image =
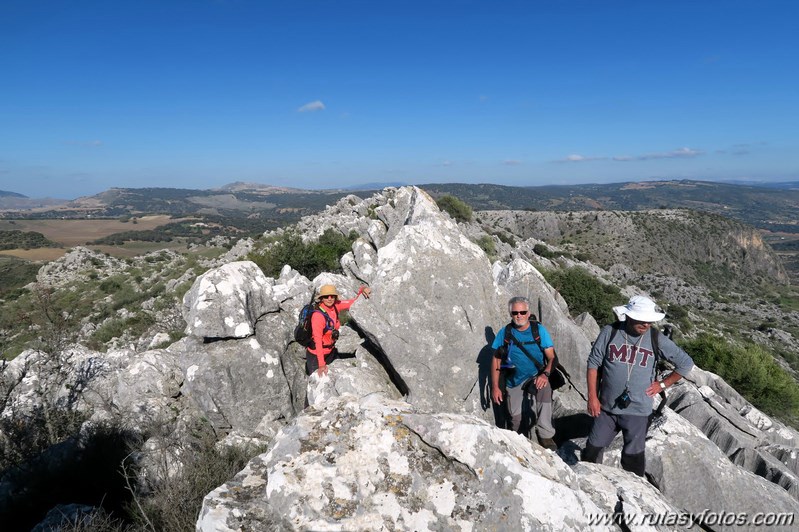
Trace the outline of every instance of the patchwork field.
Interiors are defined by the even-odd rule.
[[[137,223],[125,222],[113,219],[96,219],[67,220],[57,219],[29,220],[0,220],[0,230],[11,230],[34,231],[41,233],[47,238],[68,247],[83,245],[90,241],[116,233],[125,231],[146,230],[153,229],[176,220],[166,215],[152,215],[137,218]]]
[[[15,257],[31,261],[50,261],[58,259],[66,253],[66,248],[40,248],[36,249],[13,249],[0,251],[0,255]]]

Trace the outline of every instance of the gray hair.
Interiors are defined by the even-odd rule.
[[[522,303],[526,305],[529,312],[531,306],[528,298],[521,296],[515,296],[509,300],[508,305],[508,311],[511,312],[513,304]]]

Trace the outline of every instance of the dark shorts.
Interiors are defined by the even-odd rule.
[[[618,415],[601,410],[599,416],[595,419],[590,433],[588,437],[588,444],[602,448],[607,447],[612,441],[618,432],[622,432],[624,443],[622,454],[633,455],[645,452],[645,441],[648,425],[648,416]]]
[[[318,359],[316,355],[306,351],[306,375],[309,376],[319,368]],[[329,354],[325,355],[325,363],[329,365],[330,363],[338,358],[338,351],[334,348]]]

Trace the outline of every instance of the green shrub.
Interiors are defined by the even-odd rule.
[[[142,312],[125,319],[113,319],[109,320],[99,327],[92,335],[87,342],[87,346],[98,351],[104,351],[106,343],[115,338],[121,337],[126,333],[135,338],[137,338],[156,322],[150,314]]]
[[[692,340],[685,342],[682,346],[700,367],[719,375],[757,408],[768,414],[792,423],[799,421],[799,386],[793,378],[777,364],[772,355],[760,346],[752,343],[732,344],[723,338],[705,333]]]
[[[283,266],[287,264],[311,280],[322,272],[341,273],[340,258],[350,250],[358,234],[353,231],[347,236],[328,228],[317,242],[304,243],[298,234],[291,232],[284,233],[282,237],[265,250],[248,254],[248,259],[256,263],[268,277],[278,277]]]
[[[677,325],[682,332],[689,332],[693,327],[688,315],[688,310],[684,307],[678,304],[670,304],[667,309],[667,316],[670,321]]]
[[[516,247],[516,241],[513,235],[502,231],[499,231],[492,234],[498,237],[500,241],[511,246],[512,247]]]
[[[546,279],[561,295],[569,306],[570,311],[573,316],[586,312],[592,315],[600,326],[616,321],[611,308],[624,303],[624,299],[618,288],[612,285],[607,285],[602,283],[582,268],[573,267],[566,269],[548,270],[543,272]]]
[[[453,195],[442,195],[436,202],[439,208],[443,211],[448,213],[456,222],[463,223],[471,221],[473,212],[471,206]]]
[[[496,257],[496,248],[495,243],[492,237],[488,235],[483,235],[474,242],[491,258]]]
[[[538,255],[544,258],[553,259],[559,256],[559,254],[551,250],[549,247],[542,243],[534,245],[533,251]]]

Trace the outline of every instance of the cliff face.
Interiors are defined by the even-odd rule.
[[[340,529],[462,530],[493,528],[570,530],[589,528],[591,515],[622,513],[629,524],[650,512],[799,512],[796,483],[799,434],[757,412],[721,380],[700,370],[669,392],[671,408],[652,430],[647,445],[649,483],[617,469],[618,449],[607,454],[606,465],[578,464],[575,459],[586,434],[577,422],[584,409],[585,358],[598,327],[588,315],[573,321],[564,302],[531,263],[521,258],[493,263],[421,189],[389,189],[366,200],[351,196],[297,226],[306,239],[315,239],[327,229],[360,235],[341,262],[345,273],[308,279],[286,266],[277,278],[265,277],[252,262],[232,260],[198,277],[182,302],[187,336],[163,349],[120,350],[102,354],[79,348],[69,362],[82,383],[58,382],[46,389],[78,401],[89,417],[85,430],[104,420],[122,419],[130,431],[157,425],[139,452],[140,475],[151,483],[168,474],[156,464],[180,464],[181,456],[168,454],[167,441],[191,438],[195,423],[207,423],[231,445],[243,440],[267,443],[269,451],[253,458],[244,470],[207,496],[196,527],[200,530]],[[496,426],[487,383],[493,336],[509,319],[505,302],[513,295],[526,295],[553,336],[558,355],[575,383],[556,392],[555,407],[562,442],[557,454]],[[334,362],[327,377],[304,376],[304,350],[291,341],[298,311],[322,284],[332,283],[348,298],[365,282],[373,288],[373,297],[356,302],[337,346],[355,356]],[[34,392],[50,375],[40,353],[29,351],[11,363],[8,375],[22,375],[8,408],[21,409],[37,399]],[[543,229],[564,232],[557,217],[540,217]],[[0,490],[11,502],[21,486],[4,481]],[[594,220],[597,226],[622,227],[603,215]],[[519,213],[519,230],[532,223]],[[608,521],[604,529],[619,529]]]
[[[686,210],[653,210],[636,212],[610,211],[560,212],[480,211],[475,217],[484,227],[506,230],[523,238],[535,238],[587,255],[591,261],[607,270],[616,265],[625,265],[640,275],[655,273],[679,276],[689,281],[707,286],[752,287],[762,280],[783,284],[788,283],[788,277],[780,260],[763,241],[755,229],[721,216]]]

